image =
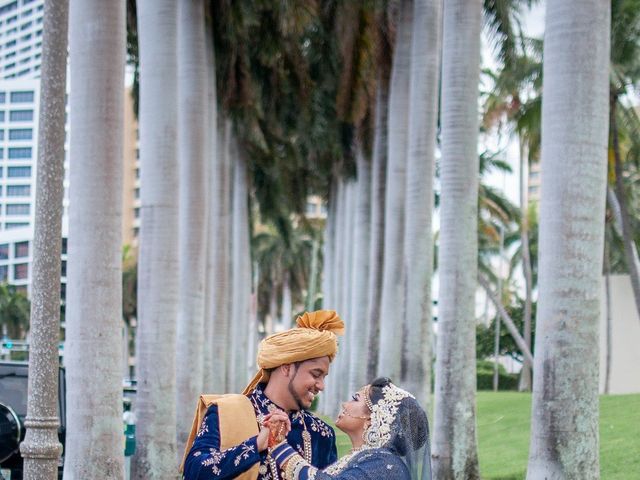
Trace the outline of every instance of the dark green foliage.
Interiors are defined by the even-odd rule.
[[[490,361],[478,361],[476,366],[477,384],[477,390],[493,390],[494,362]],[[498,367],[498,390],[517,390],[518,382],[518,376],[515,374],[511,374],[507,373],[503,365],[499,364]]]
[[[30,303],[25,291],[20,290],[20,288],[3,282],[0,286],[0,330],[6,331],[7,336],[12,339],[24,339],[29,328],[30,314]]]
[[[488,328],[482,324],[477,325],[476,330],[476,356],[480,360],[490,357],[494,354],[495,319],[493,319]],[[518,347],[506,328],[502,325],[500,339],[500,355],[507,355],[521,362],[523,357]],[[514,322],[518,331],[523,332],[523,326],[524,300],[517,298],[515,305],[510,306],[506,306],[507,312]],[[535,333],[536,303],[532,303],[532,352],[535,357],[535,352],[533,352],[533,346],[535,343]]]

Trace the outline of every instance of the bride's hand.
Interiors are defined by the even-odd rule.
[[[269,428],[270,432],[268,446],[271,447],[283,441],[291,429],[291,424],[288,416],[285,412],[276,411],[266,416],[264,420],[264,425]]]

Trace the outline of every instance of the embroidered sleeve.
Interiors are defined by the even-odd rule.
[[[281,472],[283,480],[406,480],[410,475],[405,465],[399,457],[391,453],[378,451],[374,454],[360,455],[339,468],[330,468],[322,471],[310,465],[285,442],[272,451],[272,456]]]
[[[197,434],[196,438],[185,462],[183,480],[223,480],[233,478],[244,472],[261,459],[257,446],[257,436],[250,438],[240,444],[224,450],[220,450],[220,437],[217,406],[211,406],[208,411]]]

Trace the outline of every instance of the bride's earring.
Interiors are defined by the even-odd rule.
[[[362,436],[364,443],[364,444],[368,444],[368,442],[367,440],[369,428],[371,427],[371,423],[369,419],[365,423],[365,425],[363,431]]]

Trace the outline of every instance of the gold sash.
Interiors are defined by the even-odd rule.
[[[185,461],[208,409],[212,405],[217,405],[218,409],[219,426],[221,441],[220,449],[221,451],[239,444],[248,439],[258,434],[258,426],[254,407],[246,396],[238,394],[228,394],[224,395],[200,395],[190,434],[186,444],[183,459],[179,470],[183,471]],[[243,480],[256,480],[258,476],[259,462],[235,478]]]

